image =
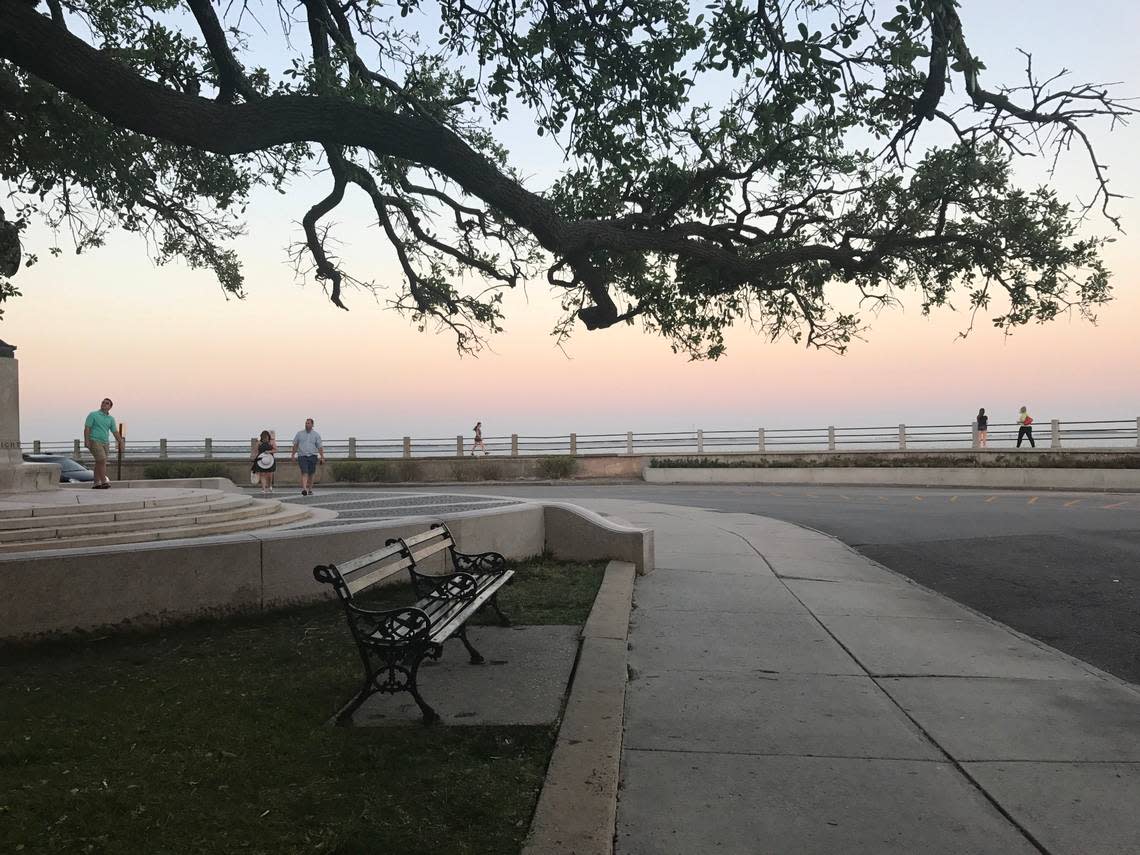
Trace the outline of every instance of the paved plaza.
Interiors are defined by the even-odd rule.
[[[412,516],[450,514],[506,507],[520,504],[522,500],[505,497],[483,497],[470,495],[408,491],[326,488],[318,488],[312,496],[303,497],[297,492],[282,489],[275,492],[274,497],[305,507],[317,507],[336,512],[336,518],[315,521],[311,526],[328,527],[389,520]]]

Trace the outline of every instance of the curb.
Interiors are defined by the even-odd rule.
[[[610,560],[593,608],[582,632],[582,644],[563,718],[522,855],[609,855],[613,852],[627,673],[628,631],[635,574],[633,563]]]

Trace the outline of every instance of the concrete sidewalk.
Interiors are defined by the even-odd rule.
[[[615,848],[619,855],[727,853],[1081,853],[1140,853],[1140,690],[906,580],[861,556],[830,536],[762,517],[602,499],[583,505],[656,530],[656,570],[636,583]]]

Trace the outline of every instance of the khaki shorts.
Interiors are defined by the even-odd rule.
[[[88,447],[96,463],[106,463],[108,459],[109,449],[109,444],[96,441],[90,441]]]

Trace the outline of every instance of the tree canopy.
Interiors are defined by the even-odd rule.
[[[226,293],[243,294],[242,265],[232,245],[253,192],[315,177],[327,186],[304,210],[292,255],[299,272],[319,279],[334,305],[346,307],[351,287],[373,288],[368,274],[338,259],[331,214],[348,194],[364,194],[404,276],[390,302],[421,324],[435,322],[454,332],[460,350],[473,350],[501,326],[503,291],[544,275],[565,311],[555,334],[639,322],[694,358],[720,356],[728,326],[749,323],[761,334],[841,350],[861,331],[864,312],[916,293],[925,312],[960,298],[1005,330],[1074,309],[1089,316],[1110,297],[1109,275],[1099,256],[1105,239],[1086,235],[1081,222],[1093,211],[1116,229],[1109,184],[1089,134],[1136,111],[1104,85],[1038,77],[1028,53],[1024,81],[989,84],[983,59],[972,52],[957,0],[898,0],[898,5],[847,0],[553,0],[242,0],[0,0],[0,179],[0,303],[16,294],[18,265],[32,264],[32,234],[65,232],[79,250],[97,246],[114,227],[146,235],[154,258],[212,270]],[[1071,147],[1085,152],[1091,191],[1083,204],[1062,199],[1050,186],[1018,187],[1012,166],[1028,154],[1056,155]],[[503,144],[502,122],[523,116],[560,152],[565,164],[550,186],[532,186]]]

